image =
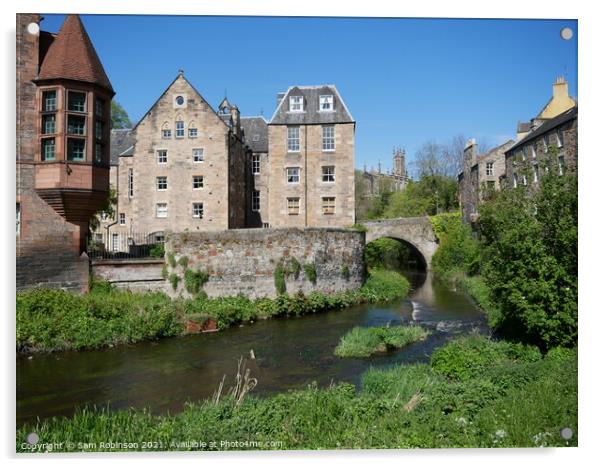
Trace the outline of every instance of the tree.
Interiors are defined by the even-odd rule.
[[[123,129],[132,128],[132,123],[126,111],[116,100],[111,100],[111,129]]]
[[[114,218],[115,214],[115,210],[117,205],[117,192],[115,188],[111,185],[109,189],[109,192],[102,206],[90,220],[89,225],[89,231],[93,232],[99,228],[100,224],[100,216],[103,212],[110,218]]]

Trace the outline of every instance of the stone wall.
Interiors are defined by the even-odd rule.
[[[105,280],[117,287],[127,289],[134,291],[164,291],[166,288],[166,282],[162,276],[162,272],[164,261],[153,259],[122,259],[118,260],[97,260],[91,261],[91,273],[93,277]]]
[[[277,296],[274,277],[274,271],[279,263],[292,270],[295,259],[301,266],[296,278],[290,273],[286,279],[286,291],[291,294],[301,291],[307,293],[314,291],[329,293],[357,289],[362,285],[364,277],[364,257],[365,233],[340,229],[246,229],[211,232],[169,233],[166,243],[166,258],[172,257],[177,263],[185,256],[189,262],[185,268],[179,263],[174,267],[169,266],[169,273],[177,275],[180,279],[175,292],[171,284],[166,287],[172,296],[190,296],[185,289],[184,278],[185,269],[196,269],[209,273],[209,278],[202,289],[211,297],[242,294],[252,298]],[[317,276],[315,285],[307,278],[304,269],[305,264],[314,265]]]

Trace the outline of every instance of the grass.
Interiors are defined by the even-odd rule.
[[[363,374],[361,391],[346,382],[321,389],[312,384],[307,388],[262,398],[249,395],[237,406],[233,397],[225,397],[217,404],[210,400],[191,404],[177,414],[158,416],[148,411],[131,410],[81,409],[71,418],[55,418],[19,428],[16,435],[16,451],[26,452],[25,436],[31,432],[37,433],[42,443],[63,442],[61,450],[78,451],[78,443],[95,443],[86,450],[121,450],[100,447],[100,443],[110,440],[139,444],[131,450],[141,450],[142,443],[150,440],[156,442],[150,449],[163,450],[204,449],[233,449],[233,445],[222,445],[221,441],[244,443],[239,449],[309,449],[499,447],[577,446],[577,350],[556,349],[543,356],[524,348],[518,352],[511,346],[481,337],[469,337],[456,340],[436,351],[431,364],[400,365],[387,369],[372,369]],[[461,377],[464,371],[449,371],[451,364],[441,366],[441,356],[456,354],[455,362],[463,369],[475,354],[476,347],[486,356],[476,369]],[[178,446],[175,442],[184,440],[205,440],[206,446]],[[575,435],[569,440],[561,439],[559,430],[571,426]],[[257,441],[264,444],[244,444]]]
[[[17,351],[28,352],[86,349],[180,335],[184,334],[187,322],[192,321],[202,324],[209,320],[214,320],[220,330],[235,324],[276,317],[295,316],[345,308],[362,303],[387,301],[402,298],[407,294],[409,287],[407,280],[398,273],[387,271],[373,271],[360,290],[328,294],[316,292],[305,295],[299,293],[294,295],[283,294],[274,299],[263,298],[252,300],[242,296],[209,299],[202,293],[191,299],[171,299],[163,293],[135,293],[115,289],[108,284],[102,282],[94,284],[90,293],[83,295],[77,295],[55,289],[35,289],[17,293],[16,314]]]
[[[355,327],[341,338],[340,342],[334,351],[335,355],[342,357],[367,357],[376,353],[385,352],[394,349],[398,349],[422,339],[428,335],[429,332],[418,326],[394,326],[392,327],[372,327],[368,328],[360,327]]]

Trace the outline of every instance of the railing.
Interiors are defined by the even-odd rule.
[[[87,254],[90,259],[124,259],[147,258],[156,258],[160,259],[164,257],[164,239],[163,232],[144,233],[138,232],[104,232],[92,233],[88,240],[87,247]]]

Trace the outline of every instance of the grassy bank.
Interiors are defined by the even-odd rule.
[[[361,389],[358,393],[352,385],[343,383],[324,389],[312,387],[265,398],[247,397],[238,407],[229,396],[216,403],[209,401],[192,404],[176,415],[155,416],[147,411],[80,411],[71,419],[59,418],[20,428],[16,434],[17,451],[29,451],[23,441],[29,432],[38,433],[41,443],[63,443],[58,451],[99,450],[122,450],[124,446],[101,447],[100,443],[110,441],[138,443],[128,449],[141,449],[144,441],[156,441],[149,449],[166,450],[199,449],[193,445],[176,445],[187,440],[201,440],[208,444],[201,449],[236,449],[235,445],[222,445],[222,441],[239,442],[238,449],[323,449],[368,448],[506,447],[577,446],[577,350],[554,349],[543,358],[536,348],[503,342],[492,342],[482,337],[472,336],[453,341],[435,352],[430,364],[401,365],[385,370],[370,370],[363,375]],[[570,440],[561,439],[559,432],[564,427],[571,427],[574,434]],[[86,449],[80,443],[90,443]]]
[[[426,337],[429,332],[418,326],[394,326],[390,327],[372,327],[368,328],[360,327],[355,327],[341,338],[340,342],[334,351],[335,355],[342,357],[367,357],[373,354],[401,348]]]
[[[252,300],[242,296],[211,299],[200,296],[194,299],[171,299],[163,293],[134,293],[114,289],[106,284],[97,284],[88,295],[76,295],[64,291],[48,289],[38,289],[18,293],[16,307],[17,350],[23,352],[49,351],[93,348],[180,335],[186,332],[187,323],[192,322],[201,325],[209,320],[214,321],[220,330],[237,323],[283,316],[294,316],[344,308],[362,303],[387,301],[405,297],[409,289],[409,284],[403,276],[395,272],[375,270],[371,272],[362,288],[358,290],[328,295],[316,292],[308,294],[281,295],[274,299],[262,299]]]

